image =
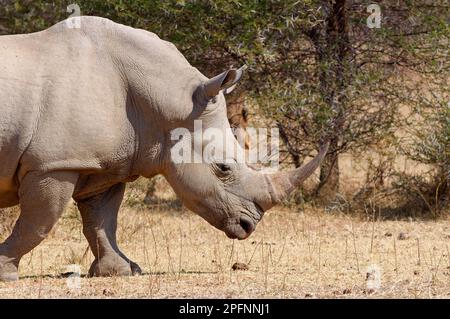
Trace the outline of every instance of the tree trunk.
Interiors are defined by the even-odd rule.
[[[340,176],[338,152],[328,153],[321,165],[320,170],[320,179],[319,184],[316,190],[316,197],[322,202],[328,204],[336,198],[336,195],[339,191]],[[337,142],[335,141],[331,143],[330,148],[336,147]]]
[[[351,77],[349,54],[350,43],[348,29],[348,20],[346,4],[346,0],[337,0],[333,1],[325,0],[323,3],[323,8],[327,14],[326,23],[318,26],[311,30],[308,34],[316,49],[316,58],[319,65],[326,65],[327,67],[322,69],[319,77],[321,93],[324,101],[333,113],[332,122],[332,127],[330,128],[331,140],[330,149],[321,166],[320,182],[315,192],[319,199],[326,204],[334,200],[339,190],[339,168],[338,157],[340,149],[343,128],[345,123],[345,114],[344,110],[346,102],[346,96],[345,91],[349,84]]]

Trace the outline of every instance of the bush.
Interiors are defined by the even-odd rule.
[[[427,103],[420,111],[421,117],[411,130],[412,137],[402,145],[402,153],[415,162],[428,165],[429,170],[419,175],[415,174],[399,174],[397,180],[396,187],[403,190],[408,196],[413,198],[434,216],[439,216],[449,204],[450,200],[450,103],[445,103],[442,101],[431,106]]]

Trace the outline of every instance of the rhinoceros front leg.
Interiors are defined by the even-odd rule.
[[[94,255],[95,259],[90,268],[89,273],[90,276],[103,276],[130,275],[141,274],[141,269],[137,264],[129,260],[119,249],[116,241],[117,219],[118,213],[124,194],[125,188],[125,184],[119,184],[112,187],[105,192],[85,200],[78,201],[78,206],[82,215],[83,225],[83,232],[87,239]]]
[[[44,173],[30,172],[22,179],[19,190],[19,194],[21,213],[15,225],[11,234],[4,243],[0,244],[0,281],[10,281],[18,279],[18,267],[21,257],[37,246],[48,234],[61,215],[68,202],[73,194],[74,188],[79,174],[68,172],[58,172]]]

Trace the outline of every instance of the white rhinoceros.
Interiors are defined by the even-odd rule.
[[[302,183],[320,164],[329,147],[327,143],[312,161],[295,171],[267,174],[256,171],[243,163],[176,163],[171,155],[173,129],[182,127],[192,130],[194,120],[202,120],[203,128],[220,127],[226,135],[233,135],[227,120],[224,95],[240,78],[242,71],[231,69],[209,80],[191,65],[174,46],[149,32],[128,27],[97,17],[80,17],[80,28],[73,28],[73,23],[64,21],[42,32],[0,37],[0,207],[8,207],[20,204],[21,213],[11,234],[0,246],[0,280],[17,280],[20,258],[39,244],[47,235],[62,213],[71,197],[75,200],[81,213],[84,232],[95,258],[90,270],[90,275],[102,276],[140,273],[140,267],[128,259],[119,249],[116,242],[117,215],[124,193],[126,183],[140,176],[150,177],[160,173],[166,178],[186,206],[232,238],[245,239],[252,233],[264,212],[276,204]]]

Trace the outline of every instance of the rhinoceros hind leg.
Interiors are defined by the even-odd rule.
[[[71,172],[54,172],[41,174],[37,172],[33,172],[26,175],[21,182],[19,193],[21,213],[15,225],[11,234],[4,243],[0,244],[0,281],[10,281],[18,279],[18,267],[21,257],[37,246],[48,234],[61,215],[72,195],[79,174]]]
[[[89,243],[91,249],[95,257],[95,259],[90,268],[89,276],[121,276],[141,274],[141,269],[137,264],[131,261],[122,253],[118,247],[116,237],[118,213],[125,189],[125,184],[117,184],[109,189],[105,192],[88,199],[77,201],[82,216],[83,224],[83,232]]]
[[[104,277],[115,276],[123,276],[138,275],[142,273],[140,267],[135,263],[131,261],[127,261],[123,258],[117,254],[111,254],[111,255],[103,257],[99,259],[95,259],[90,268],[89,273],[89,277],[100,276]]]

